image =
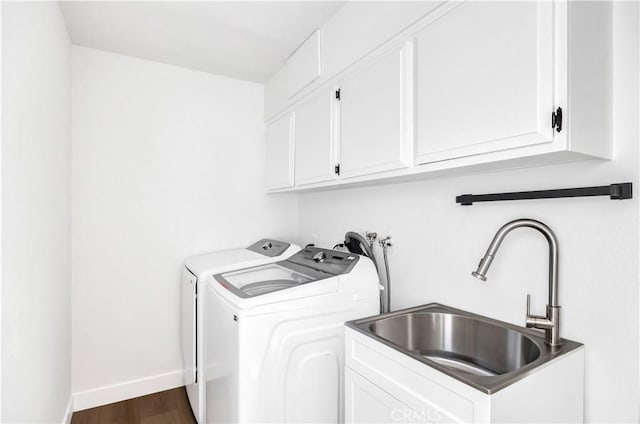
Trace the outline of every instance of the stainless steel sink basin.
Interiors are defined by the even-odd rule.
[[[544,334],[538,332],[435,303],[427,305],[348,322],[347,325],[393,348],[480,390],[490,394],[502,389],[524,377],[537,367],[561,355],[581,346],[581,344],[563,339],[560,347],[552,347],[544,343]]]

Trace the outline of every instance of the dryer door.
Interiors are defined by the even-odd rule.
[[[196,324],[196,318],[197,308],[196,304],[197,294],[197,278],[187,269],[183,267],[181,287],[181,348],[183,360],[183,377],[185,386],[195,383],[197,378],[196,369],[197,360],[196,353],[196,339],[197,341],[196,333],[197,329]]]

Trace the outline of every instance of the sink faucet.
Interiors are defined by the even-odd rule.
[[[559,332],[560,307],[558,304],[558,243],[555,235],[551,229],[543,223],[532,219],[516,219],[506,224],[499,229],[495,235],[484,256],[481,260],[476,271],[471,274],[482,281],[486,281],[486,274],[500,245],[508,233],[517,228],[524,227],[534,228],[544,235],[549,245],[549,299],[546,309],[546,316],[534,315],[530,314],[530,295],[527,295],[526,328],[544,329],[545,333],[545,339],[546,343],[552,346],[558,346],[561,344]]]

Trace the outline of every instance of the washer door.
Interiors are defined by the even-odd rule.
[[[213,276],[222,286],[230,290],[239,297],[246,298],[258,296],[277,291],[298,286],[304,284],[317,280],[318,278],[279,265],[274,263],[237,271],[233,271]]]
[[[300,284],[299,282],[290,280],[269,280],[248,284],[241,289],[244,293],[250,296],[257,296],[268,293],[296,286]]]

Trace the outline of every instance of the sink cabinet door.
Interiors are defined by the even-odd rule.
[[[457,411],[448,411],[429,402],[425,402],[407,392],[400,396],[389,393],[382,387],[375,384],[347,366],[345,372],[345,423],[391,423],[395,422],[404,423],[455,423],[470,422],[455,413]]]
[[[410,407],[347,367],[345,370],[345,423],[375,423],[408,422],[404,417],[411,417],[414,412]]]
[[[483,2],[464,2],[428,24],[415,34],[417,65],[417,132],[416,163],[427,163],[510,149],[553,141],[554,133],[551,120],[554,104],[554,2],[545,1]]]

